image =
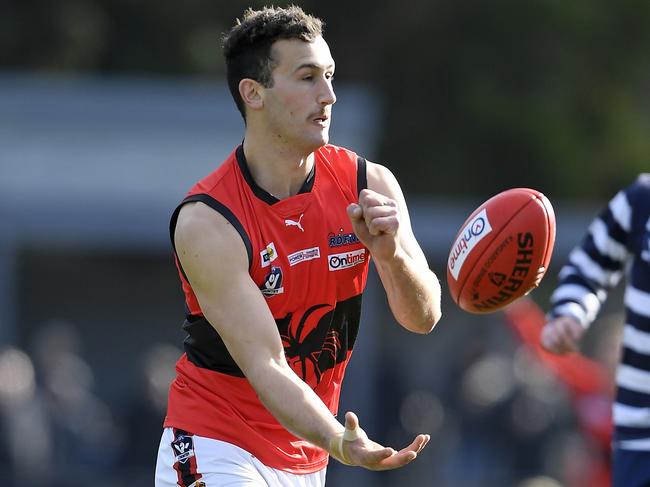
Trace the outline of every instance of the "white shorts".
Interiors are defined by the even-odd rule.
[[[159,448],[155,476],[155,487],[323,487],[325,484],[326,468],[311,474],[293,474],[265,466],[249,452],[229,443],[195,435],[185,436],[176,429],[176,439],[172,428],[164,428]]]

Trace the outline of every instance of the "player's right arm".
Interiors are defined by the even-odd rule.
[[[378,470],[397,468],[413,460],[429,439],[426,435],[419,435],[410,446],[398,452],[373,442],[362,435],[357,439],[348,431],[346,442],[342,440],[346,430],[351,431],[359,424],[349,413],[344,428],[310,387],[295,374],[286,361],[280,336],[276,324],[263,296],[248,273],[248,256],[240,235],[224,217],[204,204],[198,202],[187,204],[181,209],[175,231],[175,244],[177,255],[205,316],[219,334],[231,355],[257,393],[262,403],[288,431],[328,451],[341,462]]]

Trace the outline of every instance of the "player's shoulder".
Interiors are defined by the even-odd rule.
[[[647,191],[650,190],[650,173],[641,173],[637,178],[635,182],[635,183],[639,185]]]
[[[227,224],[227,220],[220,214],[201,201],[191,201],[184,204],[179,211],[176,227],[176,232],[186,234],[190,236],[197,236],[207,229],[213,226],[218,226]]]
[[[231,223],[226,216],[200,201],[186,203],[180,210],[173,238],[177,254],[185,267],[189,259],[196,264],[206,260],[215,261],[222,261],[219,267],[227,267],[231,270],[235,269],[248,270],[252,256],[250,244],[246,234],[242,232]],[[224,255],[229,257],[224,259]]]
[[[630,228],[636,228],[645,229],[646,222],[650,214],[650,173],[642,173],[637,176],[633,182],[619,192],[616,197],[612,200],[612,204],[620,209],[625,210],[621,213],[627,216],[630,223]]]
[[[359,156],[356,152],[344,147],[331,144],[327,144],[322,146],[318,149],[318,153],[327,161],[333,163],[345,163],[356,162]]]
[[[632,205],[646,205],[650,207],[650,173],[640,173],[637,177],[624,191],[627,197]]]

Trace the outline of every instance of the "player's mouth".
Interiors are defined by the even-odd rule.
[[[329,124],[329,120],[330,118],[328,114],[320,114],[312,119],[312,120],[320,125],[326,126],[325,125]]]

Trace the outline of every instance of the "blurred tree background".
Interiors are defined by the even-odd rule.
[[[369,0],[316,2],[292,1],[326,20],[326,34],[337,63],[337,80],[373,84],[385,101],[378,158],[392,168],[409,192],[439,196],[488,196],[506,187],[528,185],[568,200],[603,200],[631,181],[636,173],[647,170],[650,151],[650,4],[642,0],[593,0],[463,1],[447,0],[399,2]],[[0,4],[0,69],[115,74],[218,77],[224,73],[218,38],[246,6],[260,7],[268,2],[188,0],[183,1],[107,0],[20,0]]]

